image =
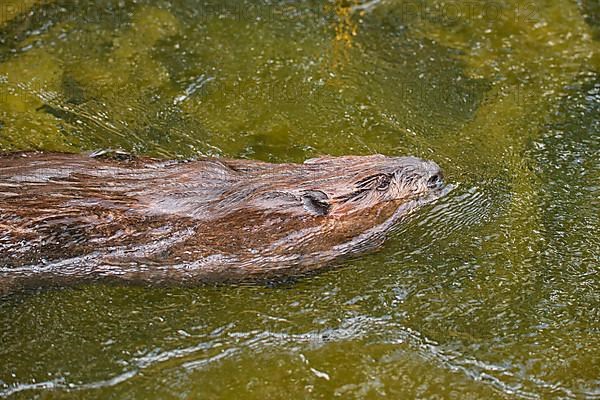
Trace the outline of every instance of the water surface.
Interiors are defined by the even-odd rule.
[[[599,9],[595,1],[541,0],[528,2],[358,1],[253,2],[249,1],[49,1],[4,2],[0,22],[0,150],[86,151],[101,148],[120,148],[142,155],[180,158],[215,155],[294,163],[320,154],[411,154],[439,162],[456,189],[397,229],[381,250],[346,262],[333,270],[283,285],[164,288],[95,285],[14,295],[0,300],[0,396],[19,398],[366,398],[600,398],[600,106]]]

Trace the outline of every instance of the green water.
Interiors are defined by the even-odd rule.
[[[201,154],[296,162],[321,154],[412,154],[437,161],[457,189],[398,228],[382,249],[315,276],[278,286],[151,288],[96,285],[23,294],[0,299],[0,398],[272,399],[281,398],[340,399],[447,399],[578,398],[600,399],[600,10],[597,1],[541,0],[526,2],[462,2],[385,0],[378,2],[201,2],[180,0],[79,2],[67,1],[0,3],[0,151],[28,150],[79,151],[111,147],[159,157],[189,157]]]

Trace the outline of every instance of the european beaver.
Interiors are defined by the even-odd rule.
[[[416,207],[439,197],[443,192],[441,171],[436,163],[412,157],[362,156],[324,157],[308,160],[301,164],[274,164],[257,161],[211,158],[188,161],[164,161],[146,158],[118,157],[119,153],[84,155],[48,153],[14,153],[0,157],[0,293],[17,286],[57,282],[61,284],[105,277],[140,282],[207,282],[252,280],[300,274],[314,270],[341,256],[356,253],[381,244],[385,234],[398,220]]]

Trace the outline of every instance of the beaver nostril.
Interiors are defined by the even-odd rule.
[[[429,178],[427,182],[427,186],[430,188],[434,188],[440,186],[442,182],[442,179],[440,175],[438,174],[434,174]]]

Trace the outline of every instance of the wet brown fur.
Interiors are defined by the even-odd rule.
[[[338,257],[359,252],[380,244],[386,232],[403,216],[419,205],[438,197],[440,192],[440,169],[433,163],[410,157],[361,156],[325,157],[309,160],[302,164],[273,164],[255,161],[208,158],[185,162],[135,158],[120,160],[109,157],[50,153],[18,153],[0,156],[0,293],[15,287],[44,281],[65,283],[104,278],[141,282],[202,282],[251,280],[300,274],[320,268]]]

